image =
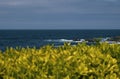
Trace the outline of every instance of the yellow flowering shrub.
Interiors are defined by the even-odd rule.
[[[93,45],[79,44],[73,46],[69,43],[65,43],[63,46],[55,47],[50,45],[44,46],[38,49],[34,48],[28,48],[30,47],[24,48],[17,47],[15,48],[7,48],[4,52],[0,52],[0,79],[120,79],[120,45],[116,44],[114,44],[102,43],[97,45]]]

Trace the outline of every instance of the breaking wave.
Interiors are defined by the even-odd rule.
[[[48,39],[43,41],[52,42],[75,42],[73,43],[77,42],[75,43],[86,41],[84,39],[76,40],[78,41],[74,40],[64,39]]]

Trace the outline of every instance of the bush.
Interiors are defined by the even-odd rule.
[[[80,44],[73,46],[68,43],[66,43],[62,46],[60,46],[56,48],[53,46],[48,45],[40,48],[41,49],[32,48],[26,47],[28,48],[18,48],[20,47],[12,48],[7,48],[6,51],[2,52],[0,52],[0,79],[119,79],[120,77],[120,45],[115,44],[109,45],[111,44],[104,43],[97,45],[91,45],[91,46],[84,44]]]

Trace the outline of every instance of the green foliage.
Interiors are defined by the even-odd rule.
[[[91,45],[91,46],[84,44],[86,43],[80,44],[80,43],[74,46],[70,45],[70,43],[66,43],[62,46],[56,47],[49,45],[39,48],[41,49],[32,48],[26,47],[28,48],[22,48],[18,47],[14,48],[7,48],[5,52],[0,51],[0,79],[120,79],[120,45],[116,44],[112,44],[102,43],[98,45]]]

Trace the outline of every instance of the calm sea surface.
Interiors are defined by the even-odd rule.
[[[34,47],[34,46],[38,48],[45,45],[50,44],[54,44],[56,46],[61,45],[65,42],[69,41],[71,42],[75,39],[86,39],[98,37],[104,37],[102,38],[109,37],[120,36],[120,30],[0,30],[0,50],[4,50],[7,47],[14,47],[19,46],[24,47],[28,46],[30,47]]]

